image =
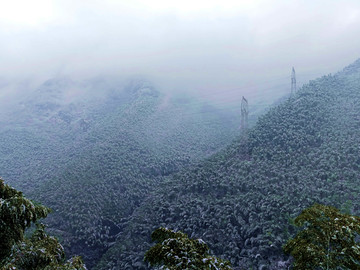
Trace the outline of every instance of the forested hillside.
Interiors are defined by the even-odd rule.
[[[37,183],[41,183],[62,172],[65,167],[83,152],[90,151],[97,153],[93,148],[98,144],[105,144],[109,141],[116,141],[130,147],[126,140],[130,140],[141,148],[152,153],[154,159],[160,159],[155,163],[150,163],[146,166],[158,166],[154,168],[142,168],[154,174],[165,174],[174,170],[177,165],[185,164],[211,154],[231,140],[238,133],[239,117],[234,114],[219,110],[203,102],[189,98],[172,97],[161,93],[154,89],[149,83],[141,81],[134,81],[122,87],[115,88],[102,82],[80,83],[65,79],[54,79],[46,82],[36,91],[16,104],[11,112],[3,113],[0,109],[0,149],[1,153],[0,166],[3,177],[10,180],[16,186],[28,192],[34,188]],[[178,163],[168,166],[164,170],[163,162]]]
[[[50,206],[55,211],[47,220],[50,232],[60,237],[68,253],[73,253],[82,255],[88,267],[92,266],[109,247],[118,241],[119,236],[134,210],[150,195],[163,177],[178,171],[226,146],[238,132],[239,119],[234,114],[230,114],[193,99],[177,96],[168,96],[158,91],[149,83],[142,81],[133,81],[119,89],[107,85],[103,82],[79,83],[66,79],[54,79],[46,82],[34,93],[26,97],[9,112],[2,115],[0,133],[0,170],[3,177],[30,197]]]
[[[282,251],[282,245],[296,232],[291,222],[302,210],[316,202],[323,204],[329,204],[356,215],[360,214],[359,184],[360,170],[360,59],[354,63],[335,75],[329,75],[310,82],[304,86],[293,96],[264,115],[249,132],[228,147],[199,164],[175,175],[162,179],[157,188],[134,212],[129,219],[122,223],[122,231],[117,237],[117,242],[109,249],[95,269],[146,269],[143,258],[145,252],[150,246],[150,233],[160,226],[183,231],[190,236],[204,239],[214,254],[230,261],[236,269],[281,269],[287,265],[287,258]]]
[[[12,111],[2,114],[0,134],[0,172],[12,185],[23,190],[27,196],[51,207],[54,211],[46,221],[49,225],[49,232],[58,236],[69,254],[81,255],[90,269],[148,269],[143,260],[145,251],[149,249],[151,232],[160,226],[182,231],[192,237],[201,238],[207,242],[213,254],[231,262],[235,269],[280,269],[288,264],[288,257],[283,254],[281,247],[296,232],[292,221],[301,211],[315,202],[332,205],[356,215],[360,214],[359,188],[358,181],[360,170],[360,60],[336,74],[326,76],[310,82],[289,98],[258,119],[256,125],[225,148],[239,132],[238,127],[239,119],[234,115],[207,105],[201,105],[192,99],[164,95],[146,82],[133,82],[120,89],[100,82],[80,84],[65,79],[48,81],[37,90],[37,95],[26,97]],[[86,95],[86,90],[91,90],[92,95]],[[96,89],[107,90],[100,93]]]

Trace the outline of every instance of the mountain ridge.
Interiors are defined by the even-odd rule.
[[[0,132],[2,155],[0,161],[0,168],[5,179],[9,179],[11,184],[21,188],[28,196],[53,208],[54,212],[47,220],[49,224],[49,230],[61,238],[68,253],[80,253],[90,268],[99,256],[113,244],[117,235],[122,229],[126,220],[155,187],[162,177],[171,174],[212,153],[232,139],[237,130],[234,124],[235,118],[230,114],[225,116],[215,108],[206,114],[201,114],[201,108],[191,99],[185,103],[178,103],[157,90],[147,82],[139,81],[129,84],[122,89],[108,89],[108,98],[94,99],[88,108],[89,101],[77,96],[77,102],[63,102],[64,92],[72,89],[72,81],[50,80],[40,87],[40,92],[46,91],[49,86],[50,99],[44,97],[40,101],[33,97],[21,104],[24,109],[19,112],[15,112],[12,119],[16,119]],[[41,106],[44,104],[56,104],[53,106]],[[214,125],[208,125],[212,120]]]
[[[136,210],[124,231],[122,240],[110,248],[95,269],[147,269],[142,262],[142,256],[150,244],[149,234],[159,226],[183,231],[192,237],[204,238],[214,254],[231,262],[236,269],[247,269],[253,267],[260,269],[283,269],[289,265],[288,257],[283,254],[281,247],[296,231],[291,222],[303,209],[316,202],[326,204],[330,204],[358,215],[360,211],[359,190],[358,180],[360,176],[360,120],[358,116],[360,112],[360,62],[358,61],[338,73],[319,78],[302,87],[295,95],[260,117],[254,128],[249,131],[247,140],[239,139],[225,149],[192,168],[165,179],[161,186]],[[131,244],[126,244],[131,238]]]

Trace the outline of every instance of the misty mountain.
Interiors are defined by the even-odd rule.
[[[149,82],[136,80],[120,86],[100,80],[81,82],[74,81],[67,78],[58,78],[47,81],[34,91],[23,97],[14,105],[13,109],[2,112],[2,124],[0,130],[0,169],[2,176],[15,186],[20,188],[31,197],[51,207],[54,212],[47,220],[49,224],[49,230],[62,239],[62,243],[69,252],[82,255],[90,268],[112,244],[117,242],[120,234],[126,226],[128,219],[139,205],[156,190],[164,177],[181,170],[226,146],[238,133],[238,116],[187,96],[175,95],[170,96],[157,91]]]
[[[282,246],[296,231],[292,221],[302,210],[316,202],[337,207],[356,215],[360,214],[359,186],[360,172],[360,59],[335,75],[330,75],[311,81],[286,101],[273,108],[258,120],[246,137],[239,138],[229,146],[199,164],[164,179],[157,189],[138,207],[127,221],[115,244],[109,249],[95,269],[147,269],[142,260],[144,253],[151,245],[149,237],[152,231],[160,226],[182,231],[193,237],[201,238],[206,241],[214,254],[230,261],[236,269],[285,269],[289,265],[288,258],[282,252]]]
[[[65,255],[82,260],[89,270],[150,269],[144,261],[144,253],[152,246],[151,233],[160,227],[167,227],[162,232],[183,232],[184,238],[201,239],[208,244],[211,260],[220,258],[230,262],[235,270],[245,269],[274,270],[291,268],[293,259],[282,252],[282,245],[297,232],[293,219],[314,203],[330,206],[353,215],[360,215],[359,187],[360,157],[360,59],[339,71],[359,56],[360,38],[360,0],[329,1],[325,0],[309,1],[260,0],[246,1],[223,0],[205,1],[120,0],[84,1],[60,0],[2,1],[0,12],[0,185],[4,181],[3,189],[6,194],[0,198],[0,227],[6,239],[0,236],[0,256],[0,267],[41,267],[53,259],[56,267],[66,263]],[[47,232],[35,229],[33,242],[22,237],[26,226],[37,221],[44,222]],[[34,216],[36,205],[43,205],[52,209],[51,214],[42,213],[43,221]],[[34,248],[39,243],[38,233],[50,240],[55,248],[43,251],[47,241]],[[35,226],[31,225],[25,233],[28,237]],[[211,262],[197,256],[201,264]],[[196,241],[204,251],[203,241]]]
[[[109,83],[101,79],[82,82],[77,82],[67,78],[50,79],[34,91],[24,96],[19,97],[18,102],[12,105],[11,110],[0,110],[1,117],[0,134],[2,176],[13,181],[17,185],[25,185],[28,178],[31,184],[23,190],[27,191],[34,187],[34,181],[29,179],[40,179],[45,180],[56,174],[57,168],[63,168],[70,158],[94,143],[89,139],[96,133],[115,130],[126,130],[135,134],[141,146],[145,141],[155,151],[160,151],[156,144],[172,148],[185,149],[182,144],[176,146],[164,143],[171,138],[186,135],[189,140],[196,139],[203,149],[190,148],[194,155],[201,156],[200,152],[204,151],[210,154],[219,146],[231,138],[229,137],[214,143],[218,146],[205,144],[206,139],[222,132],[229,134],[235,131],[237,119],[232,115],[220,111],[216,112],[216,107],[205,113],[201,111],[206,104],[189,100],[185,103],[159,93],[149,83],[142,81],[133,81],[124,86]],[[204,122],[203,127],[213,129],[204,124],[216,123],[228,128],[202,135],[190,132],[198,129],[198,121]],[[127,115],[133,117],[136,113],[136,109],[141,107],[143,115],[149,109],[146,120],[127,119]],[[179,144],[188,142],[184,137],[182,142],[178,140]],[[108,133],[101,138],[107,140]],[[132,123],[137,123],[136,128]]]

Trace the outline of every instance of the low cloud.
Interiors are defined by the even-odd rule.
[[[12,1],[2,7],[0,14],[0,60],[0,81],[20,81],[29,80],[40,82],[52,77],[67,76],[77,79],[89,78],[96,76],[111,76],[125,79],[131,76],[142,76],[152,81],[165,91],[187,91],[204,96],[216,95],[222,92],[229,95],[237,88],[238,94],[261,96],[263,91],[282,85],[290,84],[291,67],[296,66],[299,84],[323,74],[335,72],[358,58],[360,45],[360,2],[356,0],[340,1],[323,0],[311,1],[279,1],[186,1],[181,4],[158,0],[149,2],[145,1],[73,1],[47,1],[33,0],[31,5],[26,1]]]

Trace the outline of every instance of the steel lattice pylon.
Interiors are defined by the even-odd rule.
[[[240,128],[242,131],[246,131],[248,127],[248,115],[249,111],[248,107],[248,103],[247,99],[243,96],[242,98],[241,105],[241,124]]]

